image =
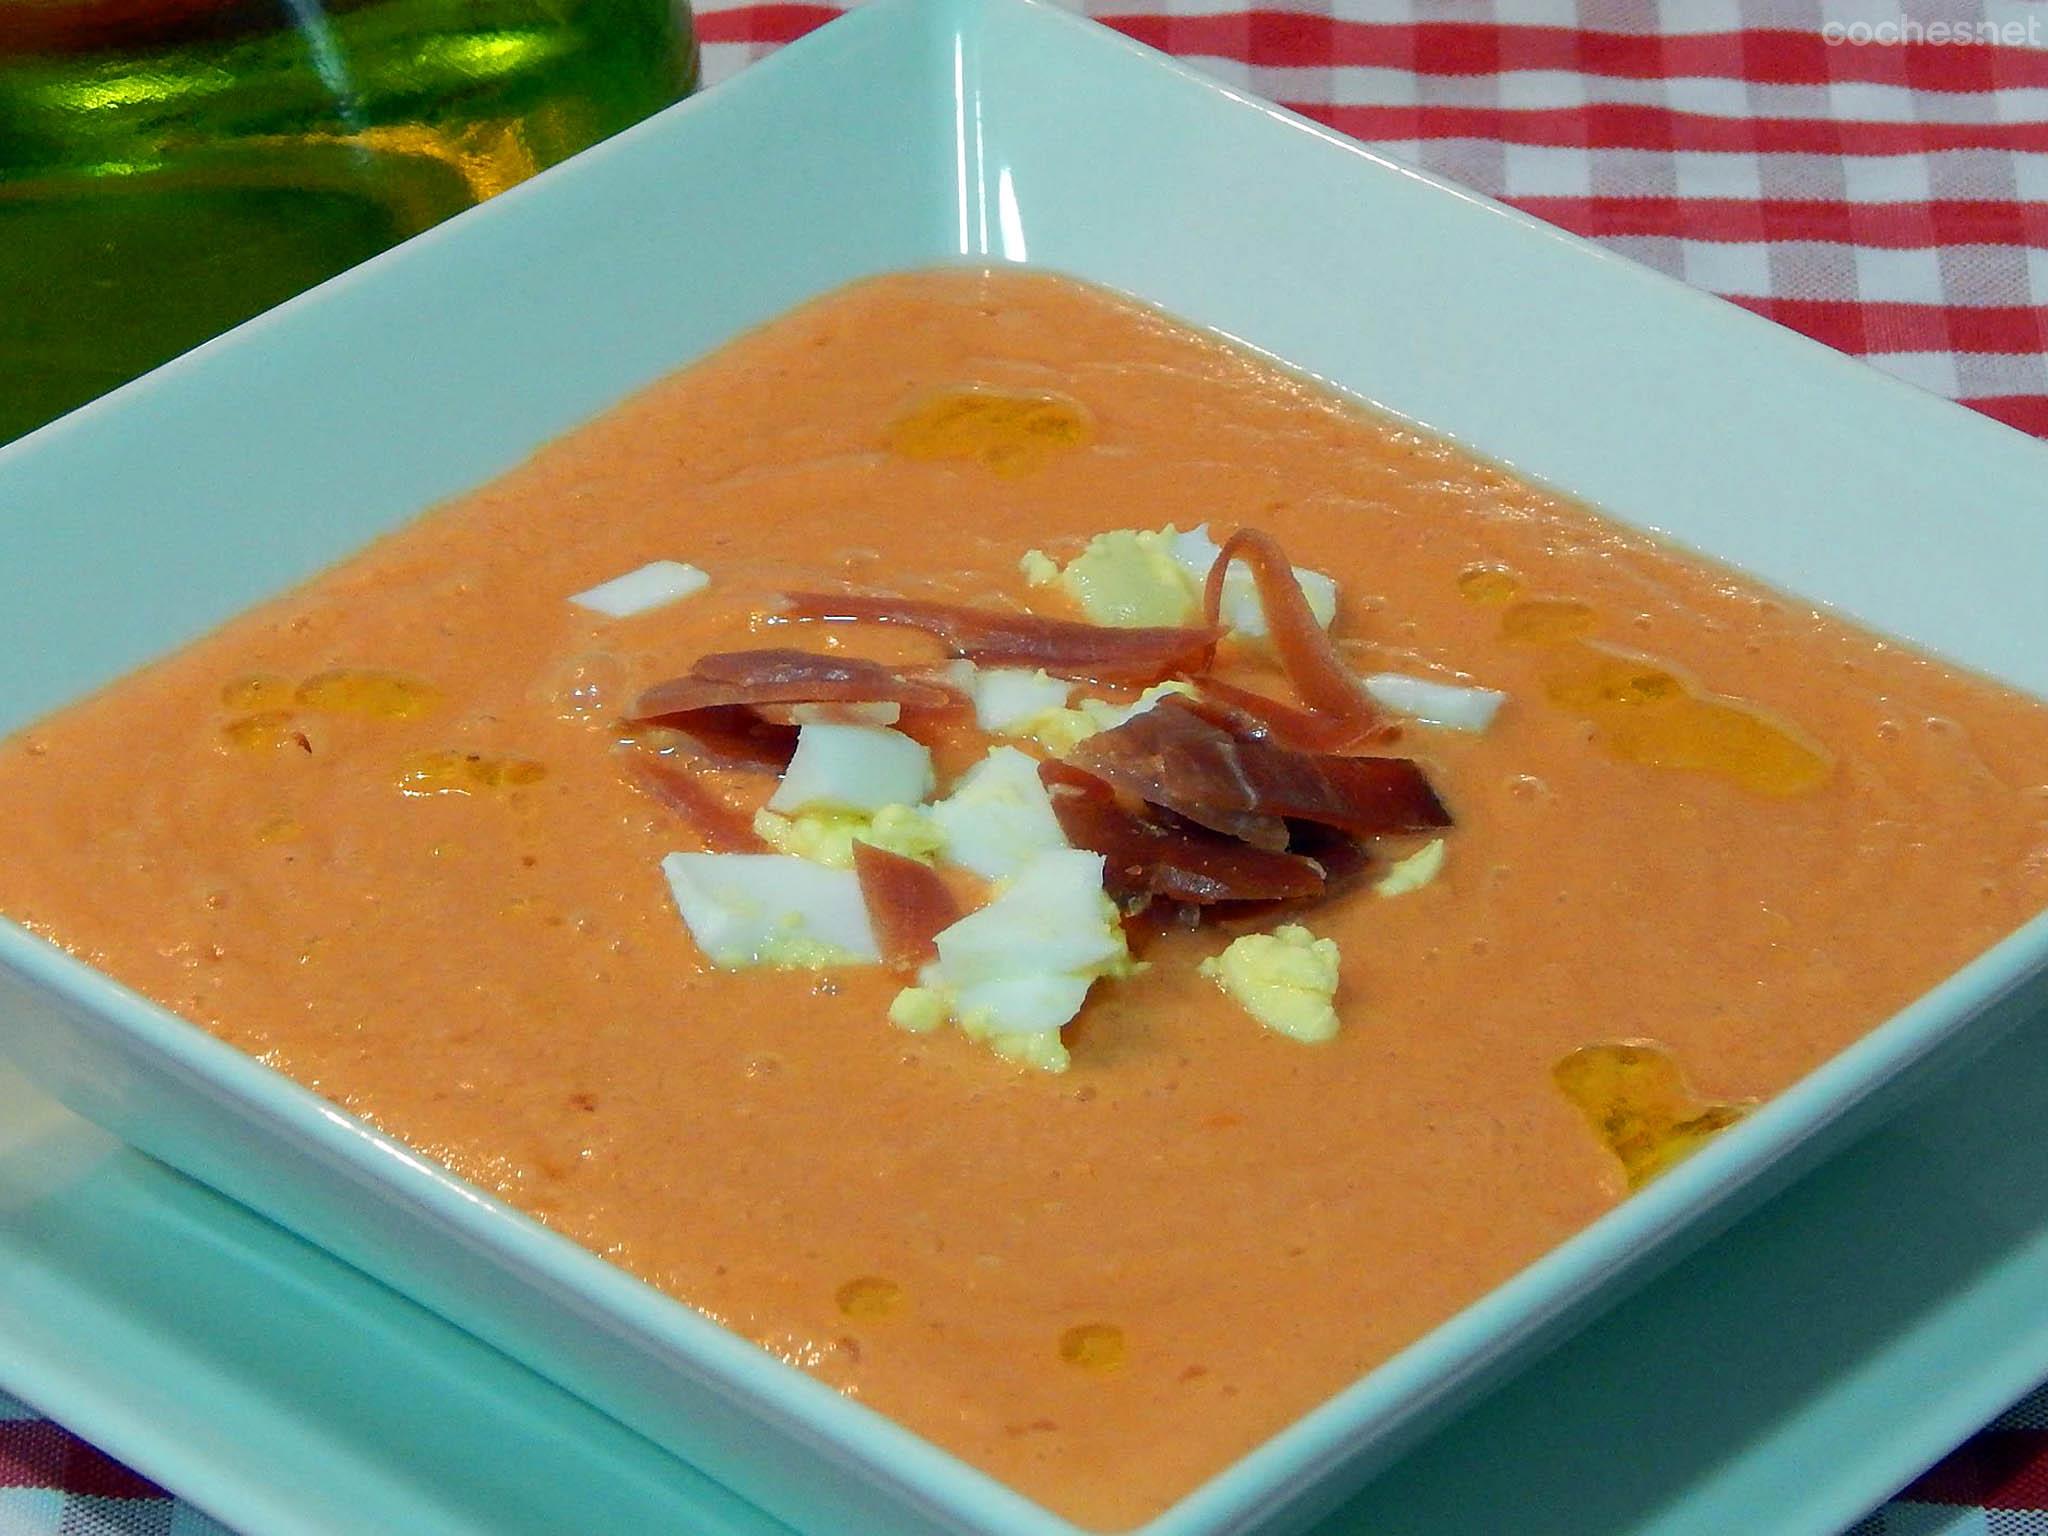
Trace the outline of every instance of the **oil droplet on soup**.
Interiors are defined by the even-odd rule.
[[[838,1310],[849,1319],[872,1321],[890,1318],[902,1310],[907,1299],[902,1287],[894,1280],[878,1276],[863,1276],[851,1280],[840,1286],[836,1294]]]
[[[1551,702],[1596,726],[1598,745],[1617,759],[1647,766],[1708,772],[1758,794],[1790,798],[1820,787],[1833,773],[1830,756],[1791,725],[1744,701],[1704,692],[1694,683],[1654,663],[1588,646],[1577,646],[1545,677],[1545,693]]]
[[[1598,615],[1590,605],[1574,599],[1554,598],[1533,598],[1511,604],[1502,614],[1500,635],[1508,643],[1539,646],[1562,644],[1588,634],[1598,627]]]
[[[1499,566],[1476,565],[1465,569],[1458,576],[1456,583],[1459,593],[1470,602],[1487,606],[1495,606],[1511,602],[1522,590],[1521,581],[1511,571]]]
[[[1832,756],[1791,724],[1746,701],[1705,691],[1697,682],[1660,663],[1585,639],[1599,626],[1599,613],[1586,603],[1566,598],[1536,598],[1513,603],[1502,612],[1500,635],[1507,642],[1546,650],[1542,685],[1549,702],[1594,725],[1597,745],[1619,760],[1649,767],[1706,772],[1763,796],[1790,797],[1817,789],[1833,772]]]
[[[1753,1105],[1751,1101],[1716,1101],[1699,1098],[1688,1089],[1676,1060],[1665,1049],[1639,1041],[1586,1045],[1562,1059],[1553,1070],[1554,1081],[1620,1161],[1630,1190],[1637,1190],[1704,1145],[1712,1136],[1743,1117]]]
[[[267,674],[252,674],[233,680],[223,687],[221,694],[222,703],[231,710],[245,713],[287,711],[294,702],[294,691],[289,679]]]
[[[300,684],[293,695],[298,706],[320,712],[387,720],[410,720],[429,714],[439,703],[439,692],[426,683],[396,674],[362,669],[337,669],[312,676]]]
[[[1057,452],[1086,444],[1094,433],[1086,407],[1069,397],[1046,392],[1016,392],[968,387],[944,391],[927,399],[894,423],[886,440],[891,451],[913,460],[972,459],[999,475],[1020,475],[1036,469]]]
[[[288,747],[308,752],[312,750],[309,739],[297,728],[292,715],[282,711],[265,711],[231,721],[222,727],[222,739],[232,748],[253,753],[274,751]]]
[[[1057,1349],[1062,1360],[1078,1368],[1096,1372],[1106,1372],[1119,1368],[1124,1362],[1128,1351],[1122,1328],[1111,1324],[1091,1323],[1070,1328],[1061,1335]]]
[[[297,819],[287,815],[278,815],[270,818],[258,826],[254,834],[254,841],[260,845],[269,846],[296,842],[304,838],[305,828]]]
[[[515,757],[497,757],[476,753],[445,750],[411,754],[402,763],[396,779],[400,790],[410,796],[448,793],[471,794],[514,788],[538,782],[547,774],[543,763]]]

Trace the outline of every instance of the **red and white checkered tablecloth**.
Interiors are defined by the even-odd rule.
[[[1088,10],[1124,32],[1401,157],[1475,187],[2027,431],[2048,437],[2048,0],[1303,0],[1251,9],[1240,0],[1177,0],[1142,12],[1089,0]],[[225,1536],[214,1522],[0,1394],[0,1536]],[[1851,1536],[2048,1536],[2048,1386],[2044,1386],[1854,1528]],[[699,8],[708,84],[837,15],[825,5],[713,3]]]

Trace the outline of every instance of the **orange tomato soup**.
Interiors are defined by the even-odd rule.
[[[1089,1528],[1133,1526],[1615,1205],[1681,1147],[1788,1085],[2048,904],[2048,708],[1608,523],[1579,506],[1128,302],[1046,275],[949,271],[882,277],[821,298],[681,372],[291,594],[4,743],[0,797],[13,811],[0,910],[676,1297]],[[1396,749],[1422,761],[1455,817],[1440,878],[1398,898],[1361,886],[1293,918],[1341,946],[1340,1034],[1313,1046],[1265,1030],[1196,970],[1228,937],[1206,928],[1153,943],[1144,975],[1095,986],[1060,1075],[1015,1067],[953,1030],[913,1036],[886,1021],[900,979],[876,968],[716,971],[702,961],[658,868],[690,833],[618,771],[619,713],[638,690],[714,650],[827,645],[890,661],[941,657],[930,639],[898,629],[774,624],[773,597],[787,588],[866,588],[1073,616],[1019,572],[1026,549],[1066,559],[1104,529],[1258,526],[1340,586],[1335,635],[1358,667],[1478,681],[1509,696],[1483,734],[1407,727]],[[701,565],[708,588],[639,617],[605,620],[567,597],[662,557]],[[962,417],[933,406],[964,386],[1073,406]],[[770,783],[727,774],[716,789],[747,813]],[[983,743],[941,742],[941,786]]]

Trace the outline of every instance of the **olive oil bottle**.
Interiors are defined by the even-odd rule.
[[[696,81],[689,13],[673,0],[0,0],[0,443],[13,438],[271,305],[617,131],[684,94]]]

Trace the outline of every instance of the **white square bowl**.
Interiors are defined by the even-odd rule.
[[[322,567],[433,502],[478,482],[661,374],[814,294],[866,273],[952,261],[1031,263],[1110,285],[1235,338],[1647,527],[2021,687],[2048,691],[2048,451],[2021,437],[1491,203],[1404,168],[1034,0],[882,0],[758,67],[0,452],[0,730],[15,727]],[[490,1199],[291,1083],[10,925],[0,924],[0,1049],[73,1107],[432,1307],[693,1462],[800,1530],[833,1536],[1072,1536],[1074,1527]],[[1671,1174],[1147,1524],[1147,1536],[1291,1530],[1328,1509],[1451,1407],[1708,1234],[2048,995],[2048,919],[2038,919]]]

